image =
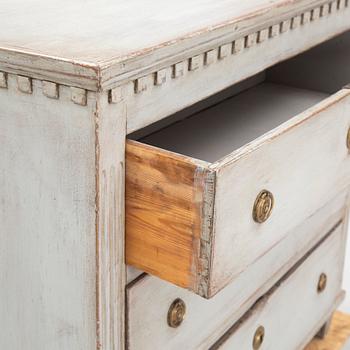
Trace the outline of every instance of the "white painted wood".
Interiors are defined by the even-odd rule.
[[[219,92],[212,96],[186,108],[154,124],[152,124],[142,129],[138,130],[133,133],[128,135],[128,138],[135,140],[141,139],[162,129],[181,120],[183,120],[194,115],[195,114],[222,102],[227,99],[228,99],[257,85],[263,83],[266,79],[265,73],[264,71],[228,88],[224,90]],[[215,57],[217,60],[217,52],[214,52],[216,56]]]
[[[46,81],[42,81],[42,85],[43,93],[44,95],[50,98],[58,99],[59,97],[59,86],[58,84]]]
[[[171,125],[141,139],[140,142],[209,162],[214,162],[284,123],[296,115],[315,105],[328,97],[328,94],[302,89],[294,88],[283,85],[264,83],[252,88],[222,102],[206,109],[180,122]],[[179,143],[179,134],[181,138]]]
[[[333,39],[305,53],[274,67],[267,71],[267,76],[270,81],[282,83],[298,87],[303,87],[329,93],[333,93],[350,82],[350,67],[348,63],[350,58],[350,31],[340,36]]]
[[[29,94],[32,94],[32,79],[27,77],[21,76],[17,76],[17,89],[21,92]]]
[[[206,297],[212,297],[261,256],[271,249],[294,227],[303,221],[336,193],[349,186],[350,169],[346,144],[346,137],[350,120],[350,90],[343,90],[288,120],[289,116],[296,114],[325,97],[323,94],[263,84],[229,100],[198,114],[194,117],[175,124],[142,140],[151,143],[160,148],[177,152],[186,156],[194,156],[211,162],[221,157],[217,162],[207,165],[216,174],[215,189],[211,199],[214,203],[214,211],[206,214],[205,220],[213,223],[209,236],[203,230],[201,239],[208,243],[208,248],[204,253],[208,260],[209,267],[209,280],[203,281],[204,290],[199,292]],[[276,199],[272,215],[264,224],[258,224],[253,220],[252,211],[256,197],[264,189],[271,191]],[[182,135],[179,143],[178,135]],[[265,135],[259,136],[269,130]]]
[[[350,297],[349,293],[350,289],[350,238],[349,240],[350,233],[350,229],[349,222],[350,212],[348,212],[348,223],[347,221],[348,233],[347,250],[344,269],[344,278],[343,287],[347,292],[347,294],[344,303],[341,305],[340,310],[344,312],[349,313],[350,311]]]
[[[344,296],[341,292],[342,270],[343,266],[345,233],[342,227],[338,227],[332,235],[308,257],[301,265],[274,288],[250,310],[243,322],[233,326],[231,335],[227,335],[216,345],[210,349],[250,349],[255,331],[261,324],[265,329],[265,335],[262,348],[266,349],[282,349],[289,350],[302,349],[314,336],[324,320],[328,318],[341,302]],[[327,286],[323,293],[319,293],[317,289],[318,280],[321,273],[325,273],[327,277]]]
[[[189,71],[194,71],[200,68],[202,64],[202,57],[201,55],[197,55],[195,56],[190,58],[189,61],[189,67],[188,65]]]
[[[277,244],[275,249],[262,256],[233,282],[211,299],[204,299],[190,292],[148,275],[127,287],[128,344],[130,350],[177,349],[181,348],[203,350],[207,349],[233,325],[252,305],[255,301],[265,293],[309,250],[345,215],[344,205],[348,202],[345,192],[330,202],[287,235]],[[177,329],[168,327],[166,319],[169,306],[177,298],[181,298],[187,304],[187,311],[184,323]]]
[[[85,106],[87,102],[87,91],[84,89],[73,87],[71,87],[71,98],[74,103],[83,106]]]
[[[284,0],[257,0],[246,2],[235,0],[206,1],[194,0],[169,3],[155,2],[103,0],[97,4],[92,1],[82,1],[4,0],[0,6],[0,113],[1,122],[0,135],[1,146],[0,171],[0,218],[3,230],[0,260],[0,284],[7,287],[0,290],[0,348],[19,350],[25,348],[42,349],[124,349],[124,291],[125,279],[123,226],[124,146],[127,119],[129,132],[163,118],[263,69],[349,28],[349,8],[338,12],[334,6],[330,8],[332,15],[323,13],[322,20],[291,35],[286,27],[273,43],[266,36],[267,30],[288,22],[290,18],[321,4],[323,0],[288,1]],[[6,73],[18,73],[18,79],[12,75]],[[232,43],[233,51],[227,50]],[[104,90],[113,88],[109,94]]]
[[[32,95],[17,91],[17,80],[15,76],[8,75],[8,89],[0,89],[0,220],[1,224],[0,267],[0,348],[13,350],[34,349],[46,349],[50,350],[73,349],[96,350],[96,272],[95,187],[95,95],[90,93],[86,107],[73,104],[69,87],[61,87],[59,100],[50,99],[43,94],[41,81],[32,80]]]
[[[144,272],[138,269],[131,266],[127,266],[126,273],[126,283],[128,284],[144,273]]]
[[[121,104],[109,104],[107,93],[95,94],[82,89],[75,90],[69,87],[43,83],[35,79],[20,80],[10,73],[7,77],[7,88],[0,89],[0,145],[0,219],[1,223],[0,270],[0,318],[1,335],[0,348],[18,350],[27,349],[62,349],[111,350],[124,349],[124,304],[125,288],[124,239],[124,162],[126,123],[125,105]],[[27,94],[27,86],[31,86],[31,93]],[[72,92],[76,94],[76,99],[72,102]],[[24,91],[18,92],[18,83]],[[60,94],[53,98],[56,91]]]
[[[0,88],[7,88],[7,74],[3,72],[1,72],[0,75]]]
[[[278,32],[275,37],[271,34],[269,39],[248,49],[243,47],[244,41],[240,40],[234,44],[233,54],[221,60],[217,60],[215,64],[205,65],[200,69],[193,72],[183,69],[181,79],[170,79],[160,87],[152,86],[144,93],[135,95],[130,93],[127,100],[128,110],[127,131],[131,133],[148,125],[156,122],[215,93],[262,71],[268,67],[300,53],[348,29],[350,24],[350,6],[342,11],[334,13],[335,17],[329,16],[323,17],[306,25],[302,25],[292,30],[289,30],[282,34]],[[203,50],[203,57],[207,50]],[[178,62],[176,57],[174,62]],[[241,51],[236,52],[237,48]]]
[[[124,247],[125,243],[124,236],[124,227],[125,167],[126,109],[123,103],[109,105],[107,93],[100,93],[96,101],[96,153],[97,163],[96,176],[98,189],[97,193],[96,214],[97,241],[98,281],[96,296],[98,301],[97,314],[97,334],[98,338],[97,345],[97,350],[121,350],[125,348],[125,323],[124,319],[125,311],[125,295],[126,273]]]
[[[285,235],[285,231],[303,221],[319,207],[320,203],[326,203],[333,195],[349,186],[350,172],[349,153],[345,142],[350,120],[350,90],[341,91],[309,109],[256,140],[248,144],[212,166],[217,171],[214,216],[214,240],[211,267],[212,277],[210,286],[211,294],[219,290],[235,276],[243,271],[259,257],[270,249]],[[275,202],[271,217],[261,225],[252,220],[252,209],[258,193],[265,188],[273,193]]]
[[[261,29],[280,22],[285,23],[290,21],[288,17],[310,10],[323,4],[325,0],[302,0],[298,1],[276,0],[254,0],[247,2],[236,0],[220,0],[215,2],[208,0],[182,0],[171,3],[166,3],[159,1],[147,2],[140,0],[125,0],[117,2],[110,0],[101,0],[97,6],[95,2],[80,0],[72,2],[65,0],[53,0],[48,3],[43,0],[29,0],[24,3],[19,0],[3,0],[0,16],[0,66],[12,72],[28,71],[33,77],[96,90],[101,86],[111,86],[118,81],[130,80],[130,76],[150,74],[155,66],[166,66],[198,54],[198,50],[206,51],[231,41],[240,36],[249,35]],[[333,8],[332,15],[326,16],[337,26],[337,13],[346,10]],[[327,28],[327,36],[334,35],[338,29]]]

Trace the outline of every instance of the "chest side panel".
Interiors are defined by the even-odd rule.
[[[24,349],[46,349],[50,350],[67,349],[96,349],[96,306],[95,287],[96,283],[95,178],[95,130],[93,114],[93,96],[64,86],[44,85],[39,81],[8,75],[6,88],[0,88],[0,226],[0,285],[0,325],[1,329],[0,348],[17,350]],[[83,105],[87,96],[87,105]]]

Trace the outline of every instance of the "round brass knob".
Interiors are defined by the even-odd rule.
[[[253,219],[258,223],[262,223],[266,221],[270,216],[271,215],[274,204],[274,198],[272,194],[272,193],[267,190],[264,190],[260,192],[255,201],[253,211]]]
[[[179,327],[185,318],[186,308],[184,301],[178,298],[179,299],[174,300],[172,304],[170,306],[168,312],[167,320],[170,327],[175,328]]]
[[[264,340],[265,332],[265,330],[263,326],[259,326],[256,331],[253,338],[253,343],[252,345],[254,350],[258,350],[261,346]]]
[[[350,152],[350,127],[349,127],[347,135],[347,147],[349,150]]]
[[[319,277],[317,288],[318,293],[319,293],[323,292],[326,288],[327,284],[327,275],[324,273],[322,273]]]

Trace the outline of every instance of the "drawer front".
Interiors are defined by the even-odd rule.
[[[344,295],[341,289],[346,233],[340,226],[326,238],[324,242],[311,253],[302,264],[295,268],[257,303],[245,316],[242,321],[233,326],[231,330],[210,349],[218,349],[252,349],[254,342],[258,350],[277,349],[291,350],[302,349],[311,340],[343,299]]]
[[[216,170],[215,207],[210,275],[209,295],[213,295],[275,245],[295,225],[302,222],[337,193],[350,184],[350,154],[346,144],[347,135],[350,125],[350,90],[342,90],[279,127],[272,132],[251,143],[215,166]],[[271,215],[265,222],[258,223],[253,220],[252,213],[255,201],[262,190],[267,190],[272,194],[274,203]],[[262,211],[260,219],[265,219]]]
[[[207,349],[237,321],[251,306],[255,301],[265,293],[300,259],[328,232],[339,222],[344,218],[345,212],[346,196],[343,195],[334,199],[317,213],[313,215],[280,242],[275,249],[271,250],[260,259],[259,263],[251,266],[232,283],[211,299],[204,299],[184,289],[163,281],[155,277],[148,275],[130,284],[127,289],[127,306],[128,342],[130,350],[165,349]],[[179,298],[184,301],[187,309],[185,319],[179,327],[175,328],[169,327],[167,320],[169,308],[173,301]]]
[[[350,90],[344,89],[217,162],[208,163],[132,141],[127,142],[126,205],[126,258],[128,264],[208,298],[212,297],[273,248],[293,229],[350,184],[350,157],[346,142],[347,133],[350,126]],[[269,208],[273,204],[271,215],[265,215]]]

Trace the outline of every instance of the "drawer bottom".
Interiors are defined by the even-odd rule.
[[[242,350],[246,349],[273,350],[279,349],[288,350],[302,349],[315,335],[343,299],[345,293],[341,291],[346,236],[345,223],[340,223],[326,236],[266,294],[237,322],[230,329],[221,339],[212,346],[211,350],[219,349]]]

